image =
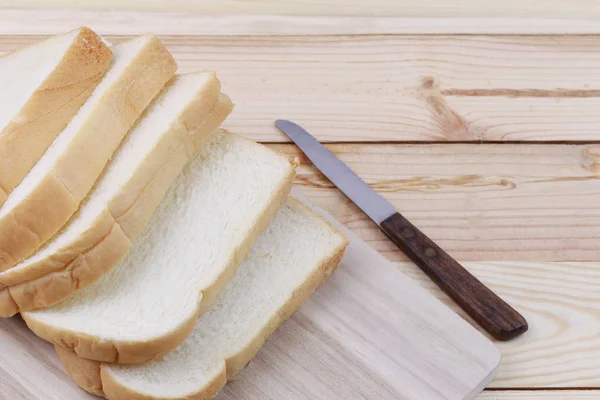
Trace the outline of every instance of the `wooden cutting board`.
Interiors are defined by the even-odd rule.
[[[271,337],[256,357],[221,394],[217,400],[338,400],[358,399],[462,400],[475,398],[495,376],[501,357],[493,343],[426,291],[414,283],[378,253],[339,223],[317,208],[298,192],[294,190],[294,195],[304,201],[315,211],[325,216],[348,236],[350,243],[338,271],[308,301],[302,308]],[[89,399],[93,397],[79,390],[66,375],[51,346],[33,335],[20,318],[0,321],[0,399]]]

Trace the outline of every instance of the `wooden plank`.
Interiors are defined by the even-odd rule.
[[[272,37],[168,37],[162,38],[178,61],[183,73],[205,68],[217,70],[225,89],[237,105],[224,127],[261,141],[277,142],[288,141],[272,124],[276,118],[289,118],[303,124],[323,141],[554,141],[600,141],[600,49],[600,37],[460,37],[438,36]],[[10,36],[0,38],[0,53],[14,50],[34,41],[36,37]],[[108,37],[112,41],[120,41],[122,37]]]
[[[579,261],[600,260],[600,148],[595,145],[546,145],[488,144],[404,145],[374,144],[368,145],[339,144],[329,145],[330,149],[428,235],[459,260],[468,261],[526,260],[537,261]],[[293,145],[271,145],[275,149],[300,159],[296,183],[318,204],[355,231],[364,240],[391,260],[406,260],[397,249],[361,211],[327,181]]]
[[[600,262],[571,263],[516,262],[474,262],[464,263],[465,267],[522,313],[530,325],[530,330],[522,336],[510,342],[497,342],[504,357],[498,375],[490,387],[497,388],[539,388],[600,387],[600,323],[600,294],[597,289],[600,284]],[[463,317],[469,319],[412,263],[396,263],[400,270],[442,300]]]
[[[75,26],[88,25],[101,30],[103,34],[138,34],[150,31],[163,35],[334,35],[413,34],[555,34],[600,34],[600,28],[594,19],[553,18],[463,17],[448,18],[416,17],[388,17],[279,15],[266,14],[262,15],[194,12],[119,11],[89,10],[63,10],[45,9],[41,10],[0,8],[0,34],[20,34],[27,35],[52,34],[71,29]]]
[[[20,318],[16,318],[0,320],[0,329],[3,339],[0,343],[0,352],[3,356],[0,366],[0,392],[6,399],[19,400],[43,399],[48,400],[90,400],[98,398],[86,394],[80,390],[76,386],[67,376],[53,350],[51,345],[39,339],[28,330]],[[600,391],[594,390],[540,390],[530,391],[508,390],[485,391],[477,400],[541,400],[545,399],[596,400],[600,397]],[[530,345],[535,346],[535,342]]]
[[[363,37],[261,38],[166,38],[165,42],[174,53],[183,71],[207,68],[217,70],[238,108],[224,126],[262,141],[286,140],[272,125],[273,120],[280,118],[294,119],[302,123],[323,141],[439,141],[600,140],[600,79],[596,71],[600,63],[600,37],[468,37],[428,36],[394,37],[387,36]]]
[[[479,400],[596,400],[600,398],[600,391],[594,390],[561,390],[557,391],[541,390],[535,390],[533,391],[486,391],[476,399]]]
[[[235,8],[212,10],[171,11],[178,9],[169,3],[169,12],[155,9],[145,11],[84,10],[70,9],[30,9],[0,8],[0,34],[51,34],[71,29],[80,25],[88,25],[106,34],[138,34],[150,31],[163,35],[307,35],[440,34],[596,34],[600,33],[600,28],[590,13],[570,18],[566,12],[556,16],[550,15],[544,18],[536,17],[501,17],[501,14],[491,12],[482,17],[471,16],[441,17],[437,14],[407,17],[405,12],[395,17],[384,12],[383,16],[335,15],[331,16],[323,14],[305,15],[301,13],[280,15],[289,11],[282,7],[279,13],[256,14],[258,9],[250,5],[251,14]],[[194,4],[210,6],[210,2],[194,2]],[[312,12],[310,7],[301,6],[304,11]],[[360,10],[374,10],[361,5]],[[216,7],[220,7],[226,2],[218,2]],[[158,4],[151,1],[143,4]]]
[[[526,315],[531,323],[531,330],[522,338],[512,342],[498,344],[504,356],[499,374],[491,387],[519,388],[553,386],[562,388],[577,387],[598,387],[600,378],[597,373],[600,367],[600,336],[597,322],[600,311],[600,296],[597,290],[600,279],[600,263],[510,263],[466,263],[467,267]],[[50,346],[34,337],[18,319],[0,321],[3,334],[2,346],[4,357],[0,366],[0,393],[19,393],[25,384],[28,393],[42,394],[51,387],[58,387],[61,393],[69,387]],[[401,270],[420,285],[447,302],[443,295],[413,265],[406,263],[396,263]],[[528,400],[540,398],[538,393],[551,394],[555,392],[504,392],[492,391],[479,400],[492,400],[496,394],[499,400],[510,399]],[[276,334],[285,336],[294,325]],[[61,398],[76,399],[80,397],[67,396]],[[52,398],[56,397],[37,397],[33,396],[24,398]],[[568,399],[578,397],[550,397]],[[559,391],[557,395],[571,393]],[[582,392],[591,395],[599,392]],[[598,397],[580,397],[594,399]],[[261,385],[268,384],[261,380]]]
[[[326,0],[322,1],[302,0],[205,0],[200,2],[195,0],[174,0],[167,2],[156,0],[91,0],[84,2],[76,0],[0,0],[0,6],[7,7],[74,8],[85,9],[117,9],[170,11],[174,10],[183,11],[213,12],[243,14],[309,15],[346,16],[362,16],[366,15],[379,16],[442,17],[483,17],[496,16],[525,18],[523,17],[594,18],[600,16],[600,6],[596,0],[547,0],[543,1],[533,0],[523,0],[518,2],[497,0],[455,0],[451,2],[444,0],[423,0],[415,3],[409,0],[372,0],[366,8],[363,0]]]
[[[1,320],[0,323],[3,339],[0,343],[1,354],[5,355],[0,364],[0,392],[6,399],[19,400],[43,399],[48,400],[90,400],[98,398],[86,394],[80,390],[76,386],[67,376],[53,350],[51,345],[41,340],[31,333],[20,318],[16,317],[9,320]],[[599,391],[487,391],[476,400],[518,400],[557,399],[587,400],[596,399],[600,396]]]
[[[237,353],[235,365],[246,366],[236,382],[225,391],[224,399],[237,400],[307,400],[387,399],[416,400],[471,400],[485,388],[495,375],[502,356],[495,345],[458,316],[405,276],[392,264],[336,221],[324,215],[338,229],[347,235],[349,243],[338,269],[268,341],[253,361],[254,346],[241,337],[232,340],[229,350],[218,342],[213,354],[209,349],[206,357],[221,357]],[[272,304],[272,310],[255,317],[263,323],[248,321],[237,325],[239,331],[245,323],[250,339],[254,334],[264,336],[269,329],[261,326],[286,313]],[[179,351],[185,352],[212,332],[216,325],[200,317],[198,324],[202,333],[194,332],[192,340]],[[269,273],[273,275],[273,284],[282,279],[274,271],[285,271],[286,265],[281,260],[259,270],[268,279]],[[282,302],[283,295],[268,296],[262,283],[262,294],[256,293],[257,302]],[[234,307],[230,313],[226,303],[218,310],[229,315],[257,311]],[[162,366],[184,361],[190,357],[173,356]],[[116,371],[107,373],[115,380],[129,379]],[[205,367],[194,362],[194,370],[214,370],[213,364]],[[248,266],[241,263],[239,272],[246,280]],[[310,251],[312,244],[307,244],[302,251]],[[288,294],[294,297],[302,288]],[[196,348],[195,353],[202,357],[202,351]],[[304,201],[294,190],[292,195]],[[271,253],[274,260],[282,256]],[[230,328],[228,333],[236,335]]]
[[[549,386],[562,388],[579,387],[600,387],[600,378],[597,373],[600,368],[600,326],[597,322],[600,316],[600,294],[597,289],[600,284],[600,263],[480,262],[464,264],[468,269],[522,312],[531,324],[530,331],[517,340],[498,344],[504,356],[497,379],[492,383],[492,387],[520,388]],[[4,354],[0,368],[0,390],[5,390],[10,394],[18,394],[26,386],[25,398],[60,398],[60,396],[38,396],[49,390],[48,385],[65,390],[70,390],[53,355],[48,353],[49,346],[37,342],[18,320],[0,320],[2,335],[7,336],[0,341],[0,354]],[[397,263],[396,266],[410,278],[442,300],[449,303],[442,293],[411,263]],[[300,321],[306,314],[317,310],[315,301],[319,299],[318,293],[293,320]],[[330,283],[344,281],[343,288],[353,282],[348,275],[339,272],[348,272],[347,266],[341,268]],[[282,340],[297,331],[293,322],[275,335]],[[291,346],[276,347],[278,352],[262,353],[276,357]],[[248,383],[260,382],[261,387],[269,384],[266,380],[252,381]],[[265,363],[265,358],[259,357],[254,364]],[[304,340],[293,342],[296,346],[304,346]],[[344,387],[349,390],[358,390],[355,385]],[[396,309],[387,304],[382,310]],[[341,330],[339,334],[347,336],[349,332]],[[79,397],[63,396],[73,400]],[[271,341],[272,347],[277,341]]]
[[[97,398],[83,393],[70,379],[64,371],[62,365],[55,352],[52,345],[36,337],[18,316],[11,319],[0,319],[0,334],[2,338],[0,344],[0,398],[15,400],[30,400],[34,399],[55,400],[92,400]]]
[[[600,140],[599,119],[591,110],[595,108],[600,110],[600,97],[584,97],[592,91],[580,91],[581,97],[561,97],[560,91],[548,91],[546,97],[533,98],[527,97],[514,98],[477,96],[445,97],[449,110],[459,110],[459,114],[468,126],[464,138],[480,137],[483,142],[491,138],[495,141],[596,141]],[[457,134],[457,139],[461,140],[462,136]]]

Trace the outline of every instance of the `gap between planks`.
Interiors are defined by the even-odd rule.
[[[325,16],[398,16],[447,18],[464,17],[480,18],[490,16],[522,18],[532,17],[537,19],[558,18],[592,18],[600,16],[600,6],[596,0],[547,0],[543,2],[536,0],[523,0],[516,2],[501,0],[487,0],[483,2],[476,0],[422,0],[417,3],[411,0],[371,0],[366,8],[363,0],[329,0],[317,1],[295,0],[205,0],[201,2],[194,0],[173,0],[168,2],[140,0],[89,0],[83,3],[77,0],[0,0],[0,7],[15,7],[90,10],[133,10],[176,11],[251,15],[255,14]]]
[[[596,145],[565,145],[439,144],[417,145],[339,144],[327,146],[362,178],[382,195],[394,204],[396,208],[457,259],[465,261],[591,261],[600,260],[600,201],[600,147]],[[314,201],[392,261],[407,260],[404,256],[360,210],[315,169],[307,158],[293,145],[276,144],[269,147],[300,160],[295,183]]]
[[[487,391],[480,395],[476,400],[596,400],[600,399],[600,391],[592,390],[593,391],[583,390],[554,390],[526,391],[517,391]]]
[[[498,342],[503,358],[498,375],[489,387],[500,389],[532,388],[536,389],[599,388],[600,378],[597,373],[600,369],[600,295],[597,290],[600,280],[600,262],[577,263],[523,262],[465,262],[464,266],[493,290],[523,314],[530,324],[530,330],[522,336],[509,342]],[[395,263],[401,271],[452,308],[457,313],[472,323],[462,310],[453,303],[412,263]]]
[[[223,89],[237,103],[234,112],[224,124],[225,128],[263,142],[286,142],[287,138],[274,127],[274,120],[282,118],[294,120],[304,126],[319,139],[326,142],[521,142],[600,142],[600,74],[600,37],[547,36],[537,37],[497,36],[383,36],[248,37],[166,36],[160,38],[174,55],[183,73],[205,69],[215,70],[223,83]],[[16,36],[0,36],[0,53],[11,51],[35,41],[38,37]],[[111,37],[110,41],[120,41],[123,37]]]
[[[81,391],[70,379],[64,371],[51,345],[38,338],[27,329],[23,321],[16,317],[0,321],[3,333],[3,339],[0,343],[0,348],[3,354],[11,354],[10,363],[4,363],[0,369],[0,396],[4,399],[25,400],[38,399],[57,400],[61,399],[78,400],[98,399]],[[489,390],[480,395],[476,400],[534,400],[547,398],[556,399],[575,399],[579,400],[598,399],[600,391],[590,390],[514,390]]]
[[[573,7],[567,6],[548,14],[549,7],[540,7],[536,10],[529,10],[529,14],[514,12],[503,13],[494,8],[482,9],[480,13],[445,12],[443,7],[426,10],[406,5],[393,12],[380,8],[378,13],[365,13],[365,7],[355,5],[356,12],[335,12],[331,15],[322,8],[315,7],[319,2],[313,2],[312,7],[304,5],[291,8],[287,5],[283,7],[256,7],[256,2],[238,2],[236,6],[227,6],[225,2],[184,2],[191,7],[182,6],[182,2],[169,2],[167,8],[147,6],[158,2],[143,2],[144,7],[131,7],[131,1],[96,2],[101,7],[94,7],[94,2],[85,2],[87,9],[69,7],[80,3],[70,0],[53,2],[55,9],[44,2],[45,8],[23,8],[27,3],[2,0],[0,6],[0,21],[0,34],[21,34],[25,35],[52,34],[73,28],[74,23],[93,26],[106,34],[139,34],[150,30],[162,35],[334,35],[425,34],[600,34],[596,19],[600,12],[600,7],[579,7],[573,15]],[[344,10],[351,9],[348,4],[344,4]],[[369,10],[376,9],[371,4]]]
[[[600,340],[598,320],[600,312],[600,297],[597,288],[600,283],[600,272],[599,263],[481,263],[465,263],[466,267],[526,315],[531,324],[531,330],[522,337],[510,342],[498,343],[504,356],[497,379],[491,384],[491,388],[537,388],[537,391],[516,391],[512,393],[501,391],[487,392],[486,396],[497,396],[501,399],[534,399],[553,391],[543,392],[539,389],[545,386],[556,389],[579,388],[587,386],[597,388],[600,382],[597,372],[600,367]],[[44,394],[51,389],[45,385],[50,385],[60,397],[49,397],[75,399],[79,397],[67,394],[77,392],[75,386],[65,375],[50,345],[35,337],[18,318],[0,321],[3,333],[0,349],[5,354],[11,354],[10,363],[4,363],[0,369],[0,393],[11,399],[20,397],[8,395],[23,392],[30,394],[28,398],[49,398],[38,394]],[[448,302],[438,289],[411,264],[397,263],[400,269],[419,284],[444,301]],[[570,392],[562,390],[554,392],[563,395]],[[545,278],[542,285],[539,279],[543,274]],[[587,395],[599,392],[585,391]],[[22,349],[15,353],[14,348]]]
[[[512,355],[507,360],[507,369],[502,371],[498,381],[503,384],[503,377],[510,381],[510,374],[515,373],[520,383],[530,379],[537,379],[527,384],[544,384],[544,382],[552,384],[562,378],[570,382],[584,382],[592,380],[598,384],[595,377],[585,376],[585,370],[591,374],[599,369],[592,358],[599,359],[598,354],[594,348],[599,347],[590,341],[599,335],[595,332],[585,331],[584,327],[594,325],[584,323],[589,318],[597,318],[597,310],[595,301],[592,306],[580,307],[576,304],[568,305],[574,299],[580,299],[592,294],[592,288],[586,286],[595,281],[597,277],[590,278],[589,282],[575,282],[570,274],[575,267],[568,268],[570,264],[556,264],[524,265],[520,263],[511,264],[498,264],[498,268],[486,264],[482,265],[469,264],[469,268],[494,285],[502,286],[506,285],[511,286],[510,278],[513,274],[516,280],[521,281],[524,275],[530,274],[531,286],[521,288],[512,288],[508,290],[498,289],[503,295],[516,297],[523,296],[531,299],[516,302],[519,307],[531,309],[529,317],[546,320],[546,326],[557,326],[565,329],[567,333],[562,332],[564,337],[556,337],[542,338],[546,343],[533,346],[531,344],[535,337],[529,336],[527,346],[533,349],[524,350],[519,353],[515,351],[513,355],[521,357],[529,357],[528,362],[535,364],[533,370],[547,368],[539,377],[531,378],[510,370]],[[405,30],[396,32],[417,32],[421,29],[428,29],[427,33],[433,32],[437,29],[442,32],[462,33],[456,29],[465,29],[464,33],[496,33],[506,31],[513,32],[517,29],[523,29],[525,33],[542,32],[546,29],[551,33],[563,30],[572,32],[591,33],[599,33],[597,23],[590,21],[584,21],[577,29],[572,21],[549,20],[541,21],[523,20],[521,26],[510,19],[489,21],[481,20],[477,24],[472,21],[455,19],[444,24],[429,24],[432,20],[423,19],[415,21],[413,25],[406,25],[407,20],[397,19],[381,19],[377,21],[370,19],[348,19],[346,24],[341,24],[337,34],[348,33],[361,29],[378,33],[396,26],[400,26]],[[510,400],[517,399],[521,400],[554,399],[600,399],[600,391],[566,391],[562,390],[554,391],[495,391],[486,391],[478,400]],[[315,33],[314,27],[304,27],[305,20],[301,18],[291,18],[286,22],[292,22],[291,29],[279,26],[269,27],[270,31],[256,26],[252,27],[247,31],[238,34],[282,34],[279,29],[290,29],[284,33],[295,34],[306,32]],[[56,19],[52,21],[32,21],[18,27],[28,34],[33,32],[44,33],[71,23],[70,21]],[[560,354],[556,352],[555,359],[556,363],[545,363],[553,357],[545,353],[552,351],[560,340],[568,340],[573,350],[573,354]],[[556,275],[551,284],[545,281],[544,288],[533,290],[539,283],[535,278],[537,270],[545,271],[544,274],[550,274],[551,265],[556,265]],[[143,22],[149,25],[131,25],[132,33],[136,33],[135,29],[160,27],[151,18]],[[244,20],[237,17],[220,20],[224,29],[232,29],[228,24],[232,26]],[[482,95],[508,97],[500,91],[489,92],[484,89],[478,89],[474,85],[478,98]],[[324,26],[319,28],[322,34],[328,34],[332,33],[326,25],[330,18],[313,18]],[[400,267],[415,278],[420,279],[416,270],[411,272],[412,266],[408,264],[404,264]],[[192,30],[196,34],[198,28],[190,21],[189,25],[182,24],[181,31]],[[596,264],[576,264],[578,268],[593,270],[598,269]],[[593,91],[588,91],[582,96],[574,96],[575,98],[597,97]],[[448,89],[442,95],[451,96],[461,95],[461,92],[452,92],[453,89]],[[564,311],[568,316],[575,314],[574,321],[561,320]],[[529,96],[533,98],[549,97],[556,98],[561,98],[560,93],[555,93],[551,96]],[[588,104],[580,103],[586,108],[592,109],[596,106],[591,100]],[[576,135],[572,135],[561,140],[578,140]],[[485,103],[483,109],[483,115],[492,107]],[[572,362],[579,362],[579,369],[572,369]],[[11,24],[0,24],[5,29],[11,29]],[[550,196],[551,190],[542,192],[542,196]],[[503,98],[498,104],[502,106],[507,100]],[[536,106],[544,102],[531,101]],[[555,289],[546,291],[551,285],[555,285]],[[508,120],[515,117],[516,113],[508,116]],[[268,17],[262,22],[268,22],[273,17]],[[589,135],[580,140],[597,140],[589,139]],[[549,107],[548,116],[552,113],[552,107]],[[599,121],[593,120],[590,124],[595,125]],[[105,21],[97,20],[92,22],[108,23]],[[528,93],[520,91],[521,97],[527,97],[522,95]],[[570,114],[558,114],[560,118]],[[428,285],[427,281],[421,279],[424,285]],[[559,108],[555,107],[554,112],[560,112]],[[139,14],[129,14],[131,18]],[[205,34],[215,34],[214,30]],[[513,380],[510,385],[517,386]],[[107,31],[113,28],[109,24]],[[578,38],[586,42],[587,38]],[[583,112],[583,118],[589,115]],[[165,29],[176,29],[171,26]],[[235,92],[238,87],[232,86]],[[467,28],[459,28],[460,24]],[[514,90],[502,88],[498,90]],[[574,308],[567,312],[568,307]],[[574,177],[567,177],[568,181]],[[588,38],[593,41],[597,38]],[[589,311],[588,317],[584,314]],[[499,283],[494,283],[496,278]],[[539,312],[538,316],[532,315]],[[433,128],[430,132],[436,132]],[[435,287],[430,290],[435,291]],[[557,293],[552,295],[548,293]]]

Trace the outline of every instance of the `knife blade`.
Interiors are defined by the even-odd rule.
[[[275,125],[298,146],[317,168],[370,218],[379,226],[382,231],[450,297],[485,330],[499,340],[509,340],[527,331],[528,325],[524,317],[487,287],[397,211],[395,207],[375,191],[344,163],[309,133],[297,124],[286,120],[276,120]]]

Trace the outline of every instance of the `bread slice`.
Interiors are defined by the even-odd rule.
[[[0,58],[0,205],[4,202],[9,193],[17,186],[56,137],[73,117],[100,81],[110,65],[112,53],[96,34],[88,28],[84,27],[67,33],[55,36]]]
[[[250,361],[273,331],[290,316],[333,271],[340,261],[347,243],[343,235],[295,200],[290,200],[281,209],[239,268],[238,272],[210,310],[200,318],[192,333],[177,349],[160,359],[137,365],[104,364],[80,358],[75,354],[59,346],[56,349],[67,371],[80,387],[93,394],[102,395],[111,400],[166,399],[206,399],[214,397],[225,383]]]
[[[263,146],[232,134],[215,133],[182,172],[152,218],[147,228],[138,238],[129,253],[118,265],[89,287],[74,293],[69,299],[52,307],[21,313],[32,331],[44,339],[70,349],[85,358],[108,362],[137,363],[158,357],[171,351],[187,337],[200,315],[206,311],[234,274],[238,266],[288,195],[295,172],[295,166],[288,159]]]
[[[9,295],[0,296],[0,316],[8,317],[20,310],[28,310],[48,306],[63,300],[75,291],[89,285],[117,263],[129,249],[131,241],[139,235],[175,178],[195,151],[222,122],[232,110],[232,103],[226,95],[219,93],[220,83],[212,71],[178,76],[163,91],[150,107],[143,118],[127,137],[95,187],[77,213],[62,230],[34,255],[13,267],[0,273],[0,281],[8,286]]]
[[[124,136],[150,102],[174,74],[176,65],[171,55],[153,35],[146,35],[112,47],[113,55],[111,67],[84,105],[16,188],[12,192],[0,209],[0,271],[7,269],[31,254],[62,227],[78,208],[80,202],[86,196]]]

